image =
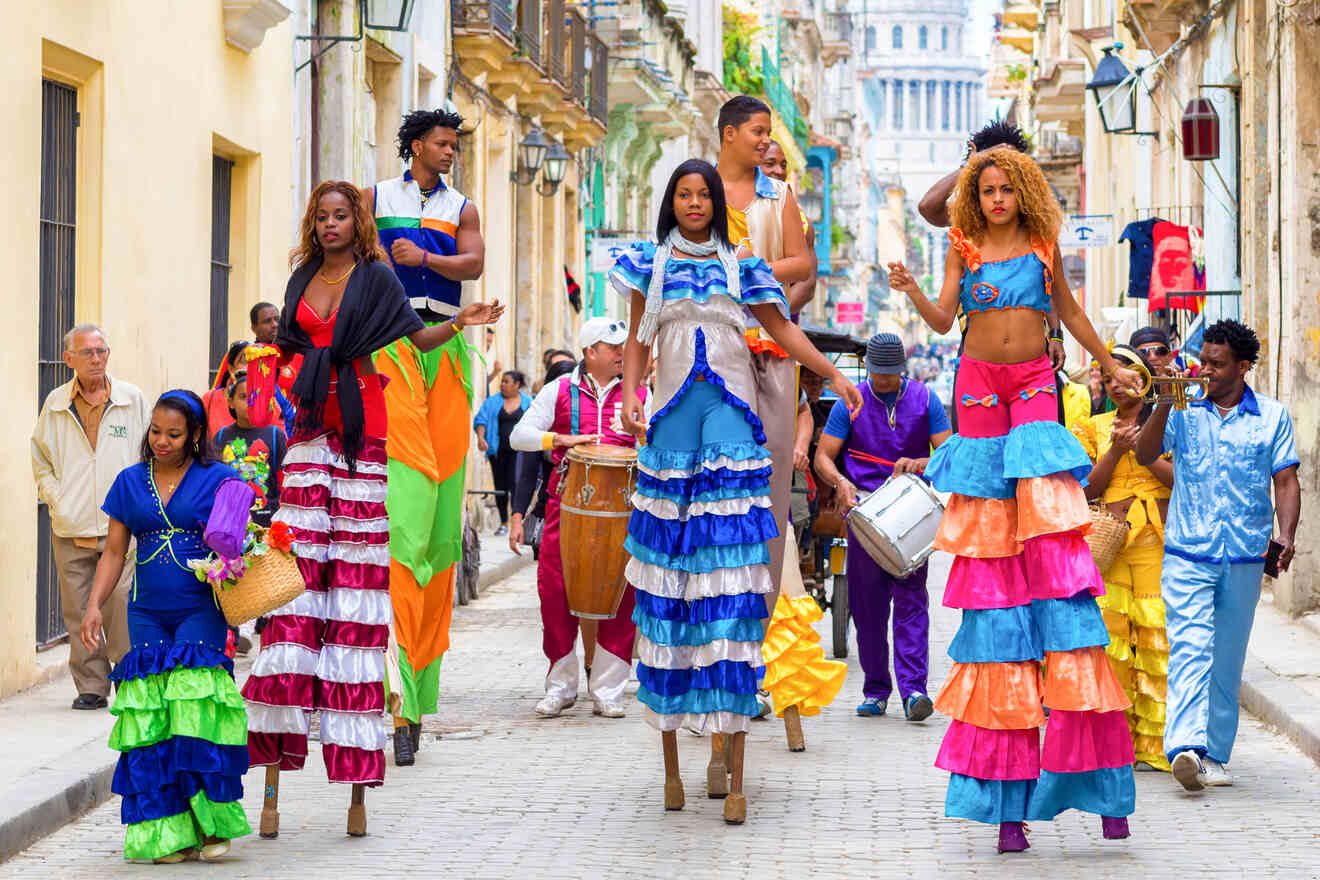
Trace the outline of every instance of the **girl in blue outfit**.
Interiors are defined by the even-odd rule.
[[[131,539],[136,539],[136,579],[127,610],[131,648],[110,676],[117,684],[110,747],[121,752],[111,789],[123,797],[121,816],[126,827],[124,857],[170,863],[192,858],[215,859],[228,852],[229,839],[251,833],[241,805],[242,777],[248,768],[246,711],[233,681],[233,662],[225,656],[227,625],[208,584],[199,580],[187,562],[208,558],[213,551],[229,559],[241,555],[253,492],[232,469],[210,459],[205,411],[201,399],[188,390],[164,393],[153,408],[149,430],[142,443],[142,462],[120,472],[102,505],[110,519],[106,550],[99,563],[79,638],[93,649],[101,636],[101,606],[120,577]]]
[[[728,241],[725,193],[715,168],[702,160],[687,160],[673,172],[661,203],[656,245],[639,242],[619,257],[611,274],[613,285],[631,301],[631,329],[626,351],[621,416],[624,429],[647,437],[639,451],[637,487],[626,546],[632,557],[626,572],[636,591],[639,695],[648,722],[662,732],[666,777],[665,808],[681,809],[685,800],[678,772],[675,732],[683,723],[733,738],[732,778],[724,808],[724,820],[735,825],[745,820],[746,804],[741,785],[743,745],[749,719],[758,713],[756,696],[767,594],[771,589],[766,541],[776,535],[768,486],[771,464],[762,424],[754,409],[755,392],[750,355],[744,339],[748,309],[777,343],[815,372],[830,379],[855,413],[862,403],[856,390],[788,319],[785,294],[766,263]],[[655,416],[648,428],[637,393],[653,344],[657,361]]]

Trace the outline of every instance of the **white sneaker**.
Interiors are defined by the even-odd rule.
[[[625,711],[622,705],[618,701],[609,700],[593,699],[593,714],[609,718],[620,718],[625,717]]]
[[[537,715],[548,718],[559,716],[566,709],[572,706],[576,701],[576,697],[561,697],[548,693],[542,700],[537,703],[534,710]]]
[[[1203,761],[1204,768],[1203,783],[1208,786],[1233,786],[1233,781],[1231,776],[1223,765],[1206,757]]]
[[[1176,780],[1188,791],[1200,791],[1207,785],[1207,772],[1201,758],[1194,751],[1184,751],[1177,754],[1171,763],[1171,771]]]

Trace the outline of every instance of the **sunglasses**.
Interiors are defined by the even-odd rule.
[[[1161,344],[1159,345],[1141,347],[1137,350],[1146,355],[1152,355],[1161,357],[1166,356],[1170,353],[1170,347]]]

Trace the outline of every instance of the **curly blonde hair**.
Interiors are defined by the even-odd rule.
[[[971,156],[958,179],[955,198],[951,210],[953,225],[962,231],[970,240],[980,242],[988,225],[980,207],[979,182],[981,173],[992,164],[1004,171],[1016,191],[1019,210],[1019,223],[1026,228],[1030,236],[1048,244],[1056,241],[1062,221],[1062,212],[1040,168],[1029,156],[1012,149],[997,149]]]

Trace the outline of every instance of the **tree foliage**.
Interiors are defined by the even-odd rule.
[[[753,40],[759,28],[752,15],[723,6],[723,52],[724,86],[731,92],[739,94],[760,95],[764,90],[764,80],[758,59],[753,53]]]

